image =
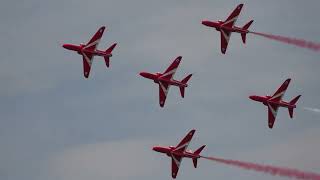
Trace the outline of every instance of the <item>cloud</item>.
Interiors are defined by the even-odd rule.
[[[279,141],[275,140],[275,143],[265,146],[258,148],[254,150],[243,153],[239,153],[238,158],[239,159],[254,162],[267,164],[300,169],[310,171],[319,172],[320,162],[320,156],[317,155],[320,150],[319,137],[320,135],[319,128],[312,128],[306,130],[286,139]]]
[[[58,154],[51,159],[50,166],[52,176],[62,180],[76,180],[99,179],[127,179],[137,177],[150,176],[157,173],[159,168],[152,157],[151,153],[153,153],[151,149],[152,145],[151,141],[141,140],[124,140],[126,141],[112,142],[105,142],[93,144],[89,144],[70,148]]]

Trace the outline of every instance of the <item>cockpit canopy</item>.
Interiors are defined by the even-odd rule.
[[[80,44],[80,48],[82,48],[86,46],[84,45],[86,44],[82,43]]]

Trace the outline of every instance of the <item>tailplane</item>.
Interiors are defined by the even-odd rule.
[[[204,149],[205,145],[202,146],[193,153],[196,155],[200,155],[201,151]],[[193,158],[192,161],[193,159],[193,164],[196,169],[197,167],[197,159],[199,158]]]
[[[243,28],[244,30],[248,30],[248,29],[253,22],[253,20],[251,20],[251,21],[244,25]],[[246,34],[248,33],[241,33],[242,40],[245,45],[246,42]]]
[[[290,101],[290,105],[294,105],[295,107],[295,105],[301,96],[301,95],[298,96],[294,98],[294,99]],[[291,107],[288,107],[288,111],[289,111],[290,118],[293,118],[293,109],[295,108]]]
[[[182,80],[181,83],[186,84],[187,84],[188,80],[191,78],[192,74],[190,74]],[[180,86],[180,89],[181,97],[184,98],[185,87]]]
[[[110,63],[110,57],[112,56],[112,52],[115,47],[117,44],[118,43],[114,43],[113,45],[108,48],[105,52],[107,55],[108,56],[104,56],[105,62],[107,67],[109,67]]]

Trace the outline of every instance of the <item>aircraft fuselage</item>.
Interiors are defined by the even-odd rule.
[[[218,31],[224,30],[230,32],[245,33],[249,33],[249,31],[240,27],[235,26],[231,27],[227,27],[222,24],[225,22],[220,21],[214,22],[216,21],[208,21],[204,20],[206,21],[202,21],[202,24],[206,26],[214,28]]]
[[[95,56],[111,57],[112,55],[113,54],[108,54],[103,51],[99,50],[89,50],[84,47],[86,46],[82,44],[78,45],[68,44],[64,44],[63,46],[64,48],[72,51],[76,51],[78,54],[83,55],[81,54],[86,53],[91,54]]]
[[[271,96],[257,96],[253,95],[255,96],[249,96],[250,99],[255,101],[260,102],[267,106],[269,105],[267,104],[272,104],[277,105],[281,107],[285,107],[296,108],[296,105],[291,104],[287,102],[281,100],[279,101],[273,101]]]
[[[152,73],[145,72],[141,72],[140,75],[145,78],[153,80],[155,83],[159,84],[159,82],[163,82],[168,84],[171,85],[181,87],[187,87],[188,85],[184,83],[182,83],[179,81],[172,79],[167,79],[163,78],[161,73],[152,74]]]
[[[176,149],[172,146],[166,147],[156,146],[152,148],[154,149],[153,150],[157,152],[163,153],[170,157],[171,157],[171,155],[179,156],[179,157],[196,158],[200,158],[200,155],[196,154],[195,154],[190,150],[189,150],[182,152],[175,152],[174,149]]]

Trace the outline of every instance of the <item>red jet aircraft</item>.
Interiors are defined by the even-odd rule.
[[[153,147],[153,150],[158,152],[163,153],[172,158],[172,178],[176,178],[176,177],[178,173],[181,162],[183,157],[190,158],[193,160],[193,164],[196,169],[197,167],[197,160],[201,157],[200,154],[203,149],[206,146],[204,145],[202,146],[194,152],[193,152],[190,150],[186,150],[195,132],[195,130],[191,130],[184,138],[176,147],[172,146],[167,147],[157,146]]]
[[[270,129],[272,129],[276,118],[278,109],[279,107],[283,107],[288,108],[290,118],[293,118],[293,109],[296,108],[296,103],[300,97],[301,95],[298,96],[289,102],[282,101],[282,98],[286,91],[291,79],[287,79],[276,92],[273,96],[250,96],[249,98],[255,101],[261,102],[262,103],[266,106],[268,107],[268,125]]]
[[[117,44],[115,43],[106,50],[105,51],[97,50],[97,47],[100,41],[102,36],[105,29],[105,27],[101,27],[87,44],[74,45],[72,44],[65,44],[62,46],[66,49],[74,51],[83,56],[84,77],[88,79],[92,63],[93,57],[94,56],[103,56],[107,67],[109,67],[110,59],[113,50]]]
[[[184,97],[184,93],[185,89],[188,85],[187,84],[188,80],[191,78],[192,74],[190,74],[181,81],[182,82],[173,79],[173,77],[179,65],[182,58],[183,57],[179,56],[173,62],[167,69],[164,73],[159,73],[153,74],[146,72],[140,72],[140,74],[141,76],[149,79],[154,80],[155,83],[159,84],[159,103],[161,107],[163,107],[165,103],[167,95],[170,85],[178,86],[180,88],[180,92],[183,99]]]
[[[220,31],[221,35],[221,51],[224,55],[226,52],[227,48],[230,37],[232,32],[236,32],[241,34],[243,43],[245,44],[246,40],[246,34],[249,33],[248,29],[252,23],[254,21],[252,20],[242,27],[238,27],[234,26],[235,23],[240,13],[243,6],[243,4],[241,4],[236,7],[236,8],[231,14],[225,21],[219,20],[218,22],[206,21],[208,20],[202,21],[203,26],[204,25],[210,27],[216,28],[217,31]]]

